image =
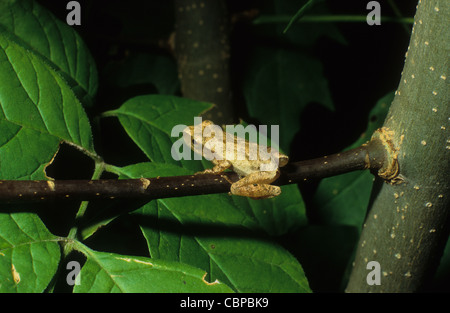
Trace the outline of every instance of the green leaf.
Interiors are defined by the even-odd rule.
[[[311,292],[308,282],[302,268],[296,259],[286,250],[277,244],[268,240],[244,238],[226,238],[215,237],[217,238],[201,239],[200,243],[223,276],[227,278],[235,289],[241,292],[252,292],[256,293],[263,292]]]
[[[44,171],[46,166],[50,163],[54,155],[58,150],[59,142],[58,138],[41,133],[32,129],[22,128],[18,125],[9,122],[0,118],[0,177],[3,179],[22,179],[35,180],[46,179]]]
[[[58,242],[59,238],[50,233],[42,222],[35,214],[27,213],[16,213],[12,214],[0,213],[0,292],[43,292],[56,272],[60,258],[60,250]]]
[[[147,95],[135,97],[127,101],[118,109],[104,113],[108,116],[117,116],[120,122],[130,137],[146,155],[152,161],[178,165],[182,164],[186,166],[193,165],[193,170],[197,170],[200,168],[195,163],[183,161],[175,161],[171,154],[172,144],[181,137],[181,134],[176,134],[177,137],[171,137],[172,128],[177,125],[193,125],[194,121],[193,117],[198,115],[211,108],[212,104],[200,102],[181,97],[157,95]]]
[[[323,76],[321,63],[316,59],[302,53],[278,49],[261,49],[256,51],[244,85],[244,92],[250,116],[257,119],[263,124],[279,125],[280,139],[279,145],[284,151],[289,152],[289,146],[296,133],[300,128],[299,120],[301,112],[308,104],[316,102],[332,110],[333,106],[328,88],[327,82]]]
[[[95,293],[118,292],[130,293],[134,292],[163,293],[196,292],[206,293],[225,292],[233,292],[228,286],[218,281],[210,282],[205,280],[206,273],[203,271],[185,264],[132,256],[127,256],[110,253],[99,252],[84,248],[83,250],[86,252],[87,260],[80,272],[80,284],[74,287],[74,292],[91,292]]]
[[[89,121],[76,95],[63,76],[48,63],[46,59],[30,50],[15,36],[0,28],[0,79],[1,83],[0,88],[0,140],[1,144],[0,149],[1,163],[0,174],[3,179],[44,179],[45,175],[43,171],[57,151],[59,142],[63,141],[91,154],[95,154]]]
[[[77,86],[81,87],[92,97],[95,95],[98,84],[98,76],[94,61],[87,47],[81,38],[73,28],[55,18],[53,14],[44,8],[35,1],[27,0],[9,0],[0,2],[0,25],[10,32],[15,34],[27,47],[32,49],[34,54],[39,54],[53,64],[55,68],[64,73],[75,81]]]
[[[152,202],[135,212],[139,217],[137,219],[146,238],[152,258],[183,262],[203,269],[210,274],[211,279],[218,279],[232,286],[234,290],[241,292],[309,292],[308,283],[301,266],[295,258],[282,247],[271,240],[250,230],[256,226],[254,221],[225,201],[224,196],[212,196],[187,197],[165,201]]]
[[[254,200],[246,197],[232,196],[233,204],[257,222],[259,228],[261,228],[271,236],[279,236],[290,232],[298,228],[306,225],[307,221],[303,199],[297,186],[294,185],[281,186],[282,194],[272,199],[267,199],[263,201],[259,200]]]
[[[283,248],[261,234],[261,230],[278,233],[283,233],[297,227],[306,221],[303,204],[295,195],[290,198],[290,193],[283,190],[285,197],[250,202],[246,198],[223,195],[209,195],[164,199],[150,202],[134,213],[147,241],[152,258],[181,262],[200,268],[208,272],[212,280],[217,279],[228,284],[240,292],[308,292],[309,288],[301,266],[296,259]],[[146,177],[180,175],[190,172],[172,165],[151,163],[135,164],[122,169],[127,177]]]
[[[327,224],[350,225],[360,228],[364,220],[371,193],[373,182],[373,175],[367,171],[357,171],[323,179],[320,183],[313,199],[313,203],[318,209],[318,213],[322,220]],[[367,129],[356,142],[346,149],[355,148],[368,141],[376,129],[382,126],[388,111],[390,104],[393,99],[393,92],[380,99],[370,113]]]
[[[352,225],[360,228],[363,222],[369,201],[373,183],[373,175],[367,171],[357,171],[322,180],[314,196],[314,204],[320,208],[319,215],[325,223],[333,224]]]

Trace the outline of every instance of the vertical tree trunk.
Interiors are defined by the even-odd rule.
[[[176,24],[175,49],[183,96],[196,100],[214,103],[215,107],[204,115],[207,119],[211,119],[218,124],[228,124],[234,122],[229,78],[229,25],[230,21],[226,7],[226,3],[222,0],[175,0]]]
[[[384,125],[386,134],[394,145],[399,166],[399,176],[393,184],[379,182],[380,190],[374,191],[372,204],[367,216],[357,250],[354,265],[346,291],[351,292],[417,292],[434,272],[441,256],[444,245],[448,237],[450,188],[450,122],[449,56],[450,52],[450,0],[428,0],[419,2],[404,68],[399,86]],[[369,261],[377,261],[381,266],[380,285],[369,285],[366,278],[371,270],[366,268]]]

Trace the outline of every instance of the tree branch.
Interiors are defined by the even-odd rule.
[[[116,199],[120,198],[145,199],[149,200],[165,198],[230,192],[230,181],[235,182],[240,178],[233,172],[225,172],[221,174],[210,174],[164,177],[132,179],[116,180],[112,179],[102,180],[66,180],[44,181],[22,181],[6,180],[0,181],[0,201],[5,202],[38,201],[73,200]],[[354,149],[320,158],[292,163],[280,169],[281,173],[280,178],[273,184],[280,185],[297,183],[336,175],[357,170],[370,169],[381,173],[386,172],[385,168],[391,166],[391,162],[388,151],[382,141],[375,136],[370,142]]]

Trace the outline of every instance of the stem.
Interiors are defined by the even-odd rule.
[[[78,222],[84,215],[86,211],[87,207],[89,203],[88,201],[82,201],[82,202],[76,215],[75,218],[74,226],[71,228],[67,237],[69,239],[76,239],[78,235]],[[92,176],[93,181],[94,180],[98,180],[100,178],[105,166],[103,162],[96,162],[94,172]],[[71,244],[66,244],[64,247],[64,255],[66,256],[72,251],[73,247]],[[48,181],[47,184],[48,186]],[[66,196],[68,195],[67,193]]]
[[[95,169],[93,174],[92,177],[93,180],[98,180],[101,176],[102,173],[104,169],[104,164],[99,162],[95,164]],[[88,204],[88,202],[84,201],[80,206],[80,208],[77,213],[75,219],[77,220],[81,219],[84,215]],[[69,234],[68,238],[75,238],[75,236],[71,236],[70,233]]]

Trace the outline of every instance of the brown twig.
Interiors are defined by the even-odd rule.
[[[210,174],[164,177],[116,180],[112,179],[88,180],[24,181],[6,180],[0,181],[0,202],[26,202],[65,200],[71,199],[82,200],[107,199],[122,199],[127,198],[147,200],[176,197],[230,192],[230,181],[235,182],[240,178],[233,172],[227,172],[220,174]],[[283,185],[296,183],[328,177],[352,171],[366,169],[381,170],[386,164],[390,164],[389,157],[382,142],[375,137],[372,141],[357,148],[343,152],[306,161],[294,162],[280,169],[281,175],[274,185]]]

